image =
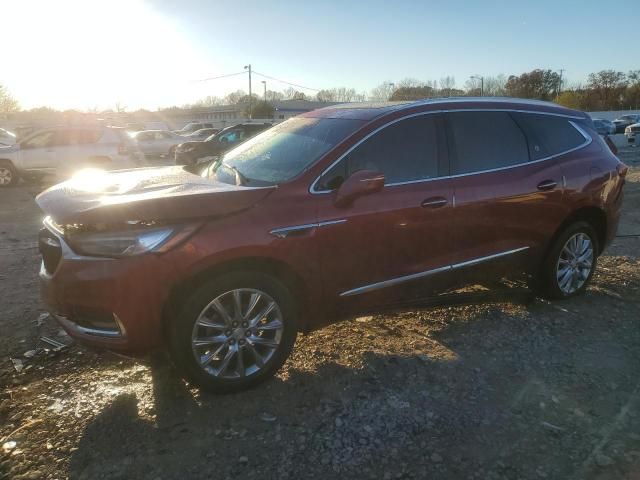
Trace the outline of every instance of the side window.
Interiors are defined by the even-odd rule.
[[[21,143],[21,148],[33,149],[34,148],[42,148],[47,147],[53,145],[54,131],[46,131],[32,137]]]
[[[233,130],[229,132],[220,137],[219,141],[221,142],[219,143],[236,143],[241,140],[243,136],[243,132],[239,130]]]
[[[518,113],[513,115],[525,131],[530,140],[532,160],[538,160],[546,157],[563,153],[573,149],[585,143],[585,137],[570,123],[569,119],[562,117],[547,115],[522,113]]]
[[[439,175],[438,156],[438,139],[436,119],[434,115],[425,115],[400,121],[383,129],[359,145],[321,178],[316,189],[321,190],[333,190],[352,174],[360,170],[370,170],[382,172],[385,177],[385,184],[391,184],[435,178]]]
[[[529,161],[529,156],[527,140],[522,130],[507,112],[470,112],[447,113],[447,118],[449,129],[449,141],[451,154],[451,173],[455,175],[482,171],[522,164]]]

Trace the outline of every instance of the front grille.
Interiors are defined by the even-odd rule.
[[[630,130],[633,132],[640,132],[640,125],[638,126],[634,126],[630,127]]]
[[[55,271],[61,259],[62,251],[59,239],[51,232],[48,229],[44,228],[40,230],[38,240],[39,250],[42,256],[44,266],[46,271],[51,274]]]

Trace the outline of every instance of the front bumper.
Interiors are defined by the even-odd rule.
[[[72,251],[61,236],[46,229],[40,239],[43,258],[39,275],[42,300],[47,309],[69,335],[83,343],[129,353],[143,353],[162,345],[162,307],[168,297],[168,288],[164,280],[167,270],[161,259],[152,254],[120,259],[99,258],[80,256]],[[57,241],[60,252],[56,255]]]

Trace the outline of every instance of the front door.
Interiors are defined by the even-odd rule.
[[[428,114],[399,121],[385,127],[355,147],[324,175],[315,186],[319,200],[317,238],[320,251],[320,264],[325,298],[329,305],[340,311],[359,310],[404,300],[415,292],[413,287],[418,287],[424,292],[427,280],[439,281],[438,273],[444,273],[450,263],[450,245],[448,219],[452,206],[452,191],[450,179],[446,178],[447,168],[443,134],[438,115]],[[348,207],[338,207],[334,204],[335,192],[339,184],[351,174],[360,170],[380,171],[385,177],[385,186],[381,191],[358,198]]]
[[[56,171],[56,162],[54,141],[55,131],[51,130],[47,130],[35,134],[20,143],[19,155],[21,167],[27,171],[33,171],[53,173]]]

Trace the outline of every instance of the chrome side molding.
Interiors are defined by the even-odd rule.
[[[392,286],[409,281],[418,279],[440,273],[470,266],[524,251],[531,247],[528,246],[518,248],[463,262],[409,275],[395,278],[367,285],[340,293],[340,297],[352,296]]]
[[[271,230],[269,233],[279,238],[285,238],[292,233],[301,232],[312,229],[331,225],[343,223],[347,222],[347,219],[339,219],[333,220],[324,221],[317,223],[306,224],[286,227],[279,228]]]

